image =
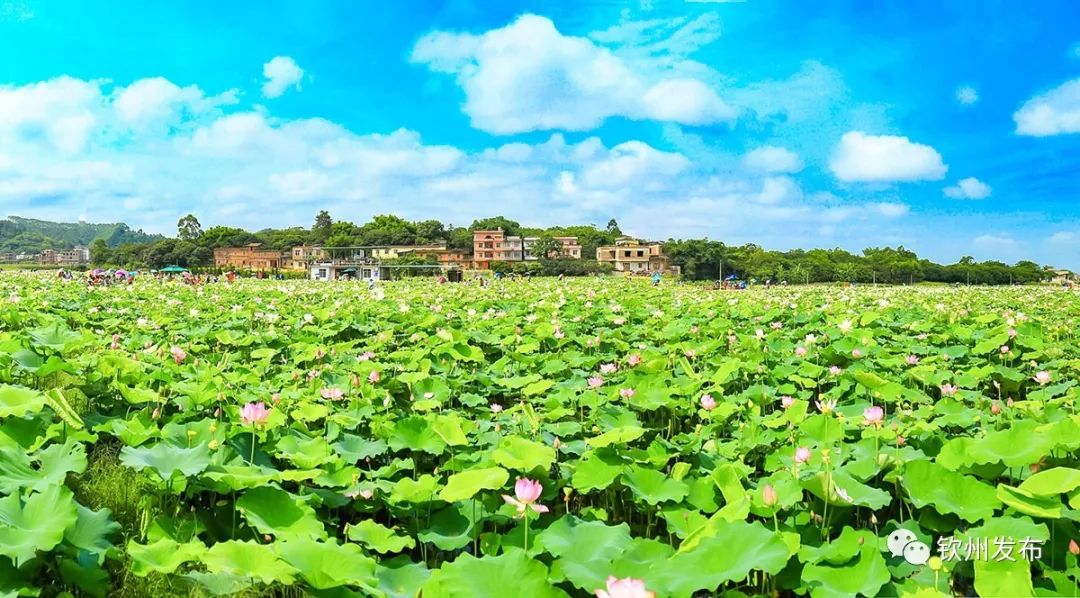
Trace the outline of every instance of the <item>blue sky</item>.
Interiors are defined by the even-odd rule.
[[[0,0],[0,212],[62,220],[117,221],[171,234],[180,215],[193,211],[203,223],[251,227],[309,225],[318,209],[358,222],[380,212],[466,224],[476,217],[502,214],[533,225],[619,221],[623,228],[645,238],[704,237],[773,248],[904,245],[936,260],[1024,258],[1080,269],[1080,6],[1073,2],[877,2],[687,2],[683,1],[585,2],[446,1],[257,3],[118,1],[91,6],[84,2]]]

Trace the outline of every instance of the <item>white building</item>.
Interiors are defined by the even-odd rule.
[[[331,281],[344,279],[357,280],[372,280],[377,281],[381,279],[381,267],[378,263],[356,264],[356,265],[325,262],[316,264],[310,265],[310,279],[315,280],[322,280]]]

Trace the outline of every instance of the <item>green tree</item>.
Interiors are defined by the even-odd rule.
[[[203,233],[202,227],[198,220],[194,215],[189,213],[178,221],[177,226],[179,239],[186,241],[193,241],[199,238]]]
[[[508,219],[502,216],[495,217],[476,220],[469,226],[469,231],[482,230],[489,230],[502,229],[507,236],[520,235],[522,227],[518,222]]]
[[[321,210],[317,215],[313,226],[311,230],[311,234],[313,242],[318,243],[326,243],[331,234],[331,228],[333,224],[331,217],[327,211]]]
[[[622,232],[619,228],[619,223],[613,218],[607,221],[607,232],[616,237],[622,234]]]
[[[105,265],[111,263],[112,256],[112,252],[109,247],[107,241],[103,239],[96,239],[90,246],[90,263],[94,265]]]
[[[562,244],[549,233],[543,233],[533,243],[530,251],[533,256],[545,259],[556,259],[562,255]]]

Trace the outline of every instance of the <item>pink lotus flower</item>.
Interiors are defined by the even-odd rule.
[[[1017,336],[1017,332],[1014,328],[1009,328],[1007,332],[1008,332],[1008,336],[1011,338],[1015,338]]]
[[[1080,545],[1074,539],[1070,539],[1068,546],[1068,550],[1073,556],[1080,555]]]
[[[616,372],[617,368],[616,364],[612,363],[607,363],[601,365],[599,369],[600,373],[605,375],[612,374]]]
[[[281,397],[280,393],[273,393],[271,397],[272,402],[275,404],[279,403],[281,401]]]
[[[778,495],[775,489],[772,485],[766,484],[763,489],[763,501],[765,505],[770,507],[775,505],[778,501]]]
[[[172,356],[176,364],[180,364],[187,356],[186,352],[181,348],[177,346],[173,346],[170,350]]]
[[[857,349],[853,349],[851,353],[853,358],[857,359],[862,357],[864,353],[860,350],[856,348]]]
[[[956,386],[949,383],[945,383],[940,386],[940,389],[942,396],[955,396],[959,390]]]
[[[1001,354],[1005,354],[1009,353],[1011,349],[1008,345],[1002,345],[1004,346],[1000,347],[1000,352]]]
[[[540,482],[524,478],[519,478],[515,485],[515,497],[503,494],[504,501],[516,507],[519,515],[524,515],[526,508],[530,508],[537,513],[545,513],[549,511],[547,507],[536,503],[542,493],[543,488]]]
[[[503,411],[503,407],[499,404],[497,403],[492,403],[488,406],[493,414],[497,414]]]
[[[331,400],[340,400],[343,396],[344,392],[340,389],[335,387],[325,387],[320,390],[320,394],[324,399]]]
[[[807,350],[804,346],[800,346],[795,349],[795,355],[799,357],[803,357],[807,354]]]
[[[1045,370],[1042,370],[1037,372],[1033,379],[1040,385],[1045,385],[1051,381],[1051,373]]]
[[[321,359],[326,355],[325,351],[321,348],[317,348],[315,352],[315,355],[316,359]]]
[[[919,358],[917,356],[913,355],[909,355],[905,358],[905,362],[909,365],[913,366],[917,364],[919,362]]]
[[[613,576],[609,576],[606,581],[606,589],[599,589],[595,591],[596,598],[655,598],[655,593],[646,589],[643,581],[638,579],[628,578],[618,579]]]
[[[621,388],[619,393],[622,398],[627,399],[632,398],[637,392],[632,388]]]
[[[684,351],[684,356],[691,359],[695,357],[697,352],[693,349],[688,349]]]
[[[998,402],[994,401],[991,406],[991,413],[997,415],[995,414],[1000,414],[1001,410],[1001,408]]]
[[[119,349],[120,345],[119,340],[120,342],[121,336],[118,334],[112,334],[112,341],[110,347],[114,350]]]
[[[772,322],[770,325],[772,329],[776,330],[780,330],[783,326],[782,322],[776,321],[778,322]]]
[[[636,366],[641,363],[642,359],[640,355],[636,354],[632,354],[627,357],[627,361],[628,365],[632,367]]]
[[[839,376],[842,372],[841,368],[835,365],[831,365],[833,366],[830,366],[829,371],[830,375],[834,376]]]
[[[378,370],[373,370],[368,377],[368,381],[373,384],[378,383],[381,379],[381,375]]]
[[[853,326],[851,320],[844,320],[837,326],[842,332],[846,333],[851,330]]]
[[[709,394],[704,394],[700,400],[700,404],[703,409],[707,411],[713,410],[717,405],[716,400]]]
[[[604,382],[602,377],[597,376],[592,376],[587,379],[587,383],[589,388],[594,388],[592,389],[598,388],[602,386]]]
[[[261,425],[265,423],[269,416],[269,411],[265,404],[261,402],[250,402],[246,404],[241,408],[240,416],[242,424]]]
[[[1010,396],[1006,401],[1006,406],[1010,408],[1014,407],[1014,401]]]
[[[883,420],[884,416],[883,408],[879,406],[871,406],[863,410],[863,416],[866,424],[869,425],[879,426]]]
[[[363,362],[371,360],[375,357],[375,353],[371,351],[366,351],[358,356],[357,359],[358,362]]]
[[[811,456],[811,452],[809,448],[803,447],[797,447],[794,457],[795,463],[800,464],[806,463],[810,460]]]
[[[781,397],[781,404],[782,408],[786,410],[794,404],[794,398],[786,395]]]
[[[553,337],[557,339],[562,339],[566,336],[565,335],[559,328],[556,328],[553,334]]]

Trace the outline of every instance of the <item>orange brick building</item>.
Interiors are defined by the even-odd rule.
[[[290,254],[279,251],[258,249],[262,245],[256,242],[243,247],[231,247],[215,248],[214,253],[214,263],[216,268],[232,268],[246,270],[276,270],[285,266]]]

